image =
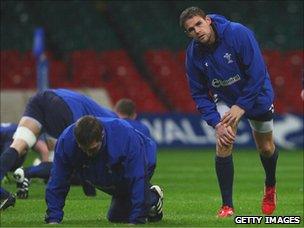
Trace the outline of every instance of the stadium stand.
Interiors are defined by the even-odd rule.
[[[298,95],[302,87],[301,82],[303,75],[303,21],[298,19],[303,13],[303,5],[297,1],[280,1],[275,4],[267,1],[250,2],[228,1],[167,1],[146,2],[120,1],[97,2],[71,1],[62,2],[56,1],[3,1],[1,5],[1,20],[7,23],[1,23],[1,89],[34,89],[36,85],[36,76],[35,61],[31,53],[33,32],[36,26],[45,27],[47,36],[47,55],[49,59],[50,71],[50,86],[55,88],[59,87],[76,88],[105,88],[110,96],[113,103],[125,95],[134,99],[139,108],[138,112],[157,112],[162,113],[168,110],[187,113],[196,112],[188,91],[184,71],[184,50],[188,41],[182,30],[178,27],[178,16],[182,9],[191,5],[195,5],[208,9],[208,13],[216,12],[224,15],[228,18],[248,25],[254,30],[263,50],[263,55],[273,82],[276,95],[276,108],[279,113],[289,112],[298,113],[303,113],[302,104]],[[107,14],[111,16],[111,20],[115,21],[119,31],[127,40],[127,47],[113,26],[107,18]],[[138,60],[143,60],[144,66],[150,74],[146,75],[139,68],[134,58]],[[152,82],[156,84],[158,89],[164,97],[160,96],[153,86]],[[173,108],[169,108],[164,100],[168,100]],[[275,23],[264,23],[273,19],[277,18]]]
[[[175,107],[175,111],[180,112],[185,112],[193,113],[195,110],[195,105],[189,93],[185,76],[184,69],[175,59],[172,52],[167,50],[150,50],[145,53],[145,58],[146,64],[149,69],[153,75],[158,87],[168,94],[168,98]]]

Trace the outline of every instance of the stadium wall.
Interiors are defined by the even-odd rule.
[[[151,114],[147,115],[140,115],[139,120],[149,128],[152,136],[160,147],[214,147],[215,143],[215,139],[214,130],[203,121],[201,119],[199,114],[188,115],[176,114],[154,115]],[[303,116],[288,114],[276,115],[274,121],[274,137],[276,145],[282,148],[287,149],[303,148]],[[253,140],[250,125],[246,119],[242,119],[239,124],[238,129],[238,135],[235,146],[238,147],[256,147]]]

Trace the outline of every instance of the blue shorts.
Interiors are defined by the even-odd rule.
[[[47,133],[53,137],[58,138],[61,133],[62,133],[64,129],[73,123],[73,115],[68,105],[64,102],[62,98],[61,98],[52,91],[46,90],[47,91],[39,92],[31,97],[29,101],[26,106],[25,111],[23,115],[24,116],[30,117],[38,121],[42,126],[42,131]]]
[[[249,120],[262,121],[260,122],[269,121],[273,120],[274,116],[274,112],[271,110],[267,111],[267,112],[257,116],[252,117],[248,117]]]

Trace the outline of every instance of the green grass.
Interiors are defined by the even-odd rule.
[[[144,225],[147,226],[178,226],[182,227],[193,226],[235,226],[233,218],[221,219],[216,219],[216,213],[221,204],[218,185],[214,169],[214,152],[210,148],[203,151],[195,150],[160,150],[158,156],[158,165],[152,182],[163,187],[165,195],[164,206],[164,218],[162,222]],[[260,211],[260,204],[263,191],[264,173],[256,151],[235,150],[234,155],[235,174],[234,185],[234,200],[236,215],[262,215]],[[280,151],[277,169],[277,181],[278,203],[277,209],[274,215],[294,215],[301,216],[302,224],[293,226],[303,226],[303,153],[301,149],[297,151]],[[71,187],[64,210],[65,214],[62,226],[124,226],[120,224],[112,224],[107,221],[106,215],[109,204],[110,197],[100,192],[93,198],[89,198],[83,195],[81,187]],[[36,179],[31,185],[29,198],[25,200],[17,200],[15,208],[10,208],[1,213],[1,226],[45,226],[43,221],[46,207],[44,199],[44,184]],[[3,183],[8,190],[15,191],[15,183]]]

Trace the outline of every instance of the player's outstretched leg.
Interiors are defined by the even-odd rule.
[[[151,222],[156,222],[161,220],[163,216],[163,202],[164,194],[162,189],[157,185],[152,185],[150,188],[151,194],[151,198],[152,204],[149,212],[148,221]]]

